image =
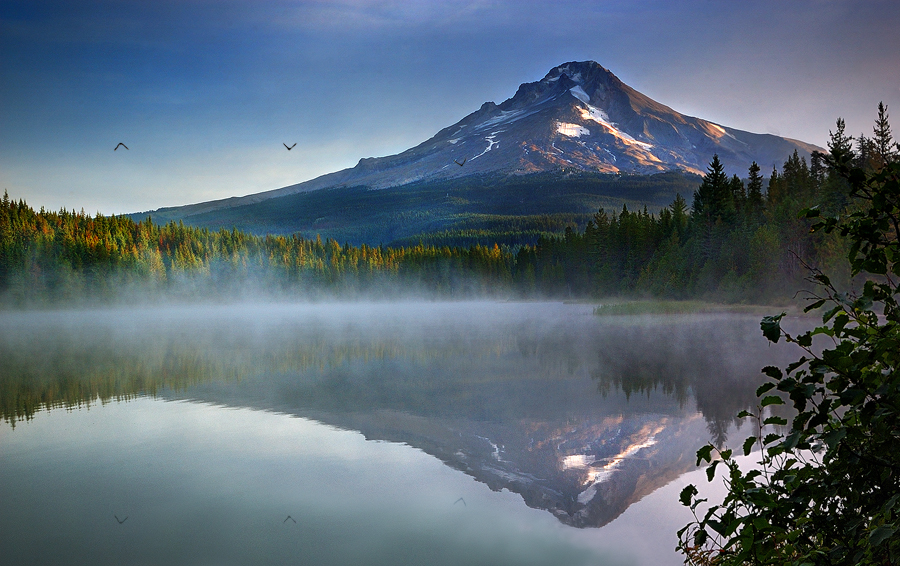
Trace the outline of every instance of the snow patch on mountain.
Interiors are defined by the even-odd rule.
[[[530,108],[532,109],[523,109],[517,110],[501,111],[500,114],[481,123],[474,127],[475,130],[483,130],[493,126],[512,123],[537,113],[540,109]]]
[[[587,109],[581,108],[581,115],[583,120],[592,120],[604,126],[610,133],[624,142],[631,145],[636,145],[645,149],[649,149],[653,147],[651,144],[637,140],[630,135],[618,129],[615,124],[609,121],[609,116],[601,109],[586,103]]]
[[[582,102],[589,105],[590,98],[580,85],[576,85],[576,86],[569,89],[570,94]]]
[[[746,146],[747,144],[737,139],[737,138],[722,127],[716,124],[710,122],[709,125],[717,135],[716,137],[726,136]]]
[[[570,137],[581,137],[582,135],[589,136],[591,132],[586,128],[577,124],[561,122],[557,122],[557,126],[556,131],[561,134]]]
[[[573,73],[569,64],[557,67],[555,70],[559,72],[559,75],[553,79],[550,79],[551,81],[556,80],[564,74],[565,74],[574,82],[579,84],[583,84],[583,79],[582,74],[580,70],[578,70]]]
[[[498,133],[502,132],[502,130],[498,130],[485,137],[485,139],[489,144],[487,148],[479,154],[475,156],[470,158],[469,161],[473,161],[479,157],[480,157],[492,149],[494,146],[500,143],[494,139]]]

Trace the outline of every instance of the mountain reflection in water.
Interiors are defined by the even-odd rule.
[[[366,438],[406,443],[498,490],[505,488],[520,494],[528,506],[548,510],[565,524],[596,528],[612,521],[633,503],[694,467],[696,449],[708,439],[720,444],[738,433],[733,416],[754,403],[762,365],[783,363],[792,357],[789,349],[769,346],[759,332],[759,316],[713,315],[651,317],[595,317],[589,306],[534,303],[412,303],[227,306],[69,312],[7,313],[0,316],[0,411],[9,424],[40,417],[40,411],[147,395],[280,412],[363,433]]]

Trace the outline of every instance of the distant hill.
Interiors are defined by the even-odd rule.
[[[570,215],[577,224],[600,206],[619,209],[624,204],[654,208],[668,204],[677,192],[689,199],[713,154],[718,154],[728,173],[745,176],[752,160],[765,168],[781,163],[796,150],[803,157],[820,147],[774,135],[750,133],[681,114],[634,90],[594,61],[566,63],[551,70],[541,81],[521,85],[514,96],[498,105],[490,102],[428,140],[395,156],[361,159],[357,166],[294,185],[261,193],[131,215],[138,220],[150,214],[157,220],[182,220],[188,224],[213,228],[236,226],[254,232],[319,234],[358,243],[378,244],[404,240],[417,235],[449,234],[486,227],[503,232],[505,226],[533,230],[543,221],[531,217]]]
[[[458,246],[535,243],[540,235],[560,234],[569,226],[582,228],[599,208],[618,211],[625,205],[634,210],[644,206],[654,212],[671,203],[677,193],[690,196],[700,182],[700,177],[679,172],[669,172],[652,175],[619,175],[576,172],[563,174],[557,172],[515,176],[486,175],[417,183],[378,190],[361,187],[340,187],[292,194],[281,197],[183,216],[180,209],[162,209],[151,214],[155,223],[182,220],[191,225],[214,229],[235,227],[256,234],[300,234],[310,238],[319,236],[353,244],[414,245],[418,243]],[[147,213],[133,216],[138,219],[146,217]]]

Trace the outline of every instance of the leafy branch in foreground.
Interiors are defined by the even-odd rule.
[[[823,325],[793,336],[780,326],[785,313],[764,318],[760,326],[765,337],[773,343],[783,339],[800,347],[802,356],[783,370],[769,366],[762,371],[771,379],[758,389],[758,411],[739,415],[756,421],[757,433],[742,445],[744,456],[758,448],[761,454],[757,464],[743,471],[732,451],[708,445],[698,451],[697,465],[706,462],[709,482],[723,467],[727,496],[715,505],[700,497],[697,488],[691,484],[681,492],[681,502],[692,510],[695,520],[679,531],[679,548],[688,564],[742,565],[747,564],[784,564],[801,565],[852,564],[883,565],[900,563],[900,391],[900,308],[897,303],[900,251],[897,240],[900,215],[900,165],[895,158],[868,170],[850,163],[852,156],[833,151],[827,160],[831,170],[846,180],[851,198],[860,206],[838,218],[823,218],[818,209],[807,209],[803,215],[814,220],[813,231],[837,232],[851,243],[848,258],[853,276],[864,280],[861,292],[840,293],[825,274],[813,268],[809,279],[818,285],[805,312],[824,308]],[[787,403],[793,406],[791,422],[767,408]]]

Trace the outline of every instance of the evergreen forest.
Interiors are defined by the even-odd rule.
[[[504,219],[499,230],[484,229],[481,239],[502,232],[504,237],[469,245],[455,245],[453,236],[409,238],[391,245],[347,244],[331,238],[255,234],[234,228],[214,230],[173,221],[158,223],[151,217],[88,215],[82,212],[37,210],[4,194],[0,207],[0,294],[3,304],[15,306],[124,299],[142,296],[245,298],[261,296],[313,298],[331,296],[386,298],[409,294],[456,298],[484,295],[505,298],[583,298],[616,296],[714,300],[735,303],[784,302],[805,286],[809,267],[828,272],[839,286],[849,283],[846,243],[836,234],[810,231],[810,221],[797,213],[817,205],[824,215],[836,215],[854,206],[847,182],[827,164],[845,158],[867,171],[897,159],[884,106],[880,106],[874,137],[849,137],[840,118],[828,144],[830,159],[814,153],[809,162],[795,152],[778,168],[766,173],[754,162],[744,178],[727,176],[716,154],[689,202],[680,194],[658,211],[600,208],[583,226],[562,217],[547,220],[544,230],[517,230],[515,220]]]

